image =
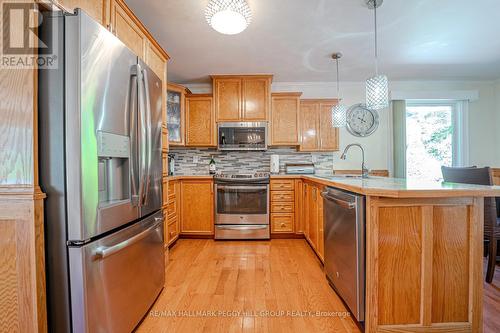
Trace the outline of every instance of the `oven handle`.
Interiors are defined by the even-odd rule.
[[[216,225],[217,230],[218,229],[233,230],[256,230],[265,229],[269,228],[269,225],[252,225],[248,226],[244,225],[239,225],[235,226],[229,225]]]
[[[217,189],[224,190],[265,190],[267,189],[267,185],[257,186],[241,186],[223,185],[217,185]]]

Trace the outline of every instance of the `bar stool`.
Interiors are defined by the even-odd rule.
[[[485,198],[484,209],[484,239],[488,241],[488,264],[486,278],[486,282],[490,283],[492,282],[495,271],[497,248],[497,243],[500,238],[500,207],[497,207],[497,202],[500,204],[499,198],[488,197],[490,198]],[[493,186],[493,181],[490,167],[480,168],[473,167],[461,168],[448,167],[442,166],[442,173],[445,182],[464,183],[469,184],[486,185]]]

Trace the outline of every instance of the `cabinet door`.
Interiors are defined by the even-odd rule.
[[[303,205],[302,215],[303,229],[305,237],[305,238],[309,240],[309,214],[310,198],[310,185],[306,183],[303,183],[303,195],[302,199]]]
[[[321,103],[320,106],[320,137],[320,150],[327,151],[335,151],[339,150],[339,133],[338,128],[332,127],[331,118],[331,109],[334,104],[327,104]]]
[[[245,78],[242,80],[243,90],[243,112],[242,117],[243,121],[266,121],[268,117],[270,98],[269,79],[265,78]]]
[[[169,145],[174,146],[183,146],[185,143],[185,137],[184,133],[185,129],[185,88],[179,85],[168,84],[166,101],[167,99],[167,117],[168,139]]]
[[[315,151],[319,149],[319,103],[301,103],[300,107],[301,119],[300,117],[301,129],[301,141],[300,150],[305,151]]]
[[[145,62],[162,81],[162,82],[166,82],[166,60],[161,53],[151,42],[147,41],[145,48]]]
[[[75,8],[80,8],[84,10],[87,14],[96,20],[104,26],[105,20],[105,12],[106,0],[57,0],[57,2],[70,12],[73,12]]]
[[[183,180],[181,183],[181,233],[188,234],[211,235],[214,233],[214,210],[213,187],[213,182],[210,180]]]
[[[241,89],[242,81],[238,78],[233,78],[229,79],[214,79],[214,97],[216,102],[215,106],[216,118],[217,121],[239,121],[241,117],[241,106],[242,102]]]
[[[323,191],[323,189],[322,188],[318,188],[318,193],[317,208],[318,214],[317,212],[318,217],[317,221],[318,229],[318,247],[317,251],[318,255],[323,262],[324,260],[324,232],[323,211],[323,199],[320,195],[321,191]]]
[[[302,213],[304,208],[303,201],[303,184],[302,180],[298,179],[299,180],[295,180],[295,190],[294,194],[295,206],[295,223],[294,230],[295,228],[295,233],[299,234],[303,234],[304,230]]]
[[[129,9],[123,6],[121,2],[116,0],[111,0],[111,31],[128,47],[138,56],[143,60],[145,57],[145,50],[146,38],[139,26],[134,20],[129,12]]]
[[[309,193],[309,205],[308,209],[309,215],[309,238],[311,245],[316,252],[318,248],[318,222],[317,224],[318,216],[318,188],[311,185]]]
[[[271,116],[271,145],[298,145],[300,140],[299,135],[299,114],[300,102],[299,95],[272,94]]]
[[[213,101],[211,96],[186,96],[186,146],[193,146],[197,147],[206,146],[216,146],[215,135],[215,122],[212,104]]]

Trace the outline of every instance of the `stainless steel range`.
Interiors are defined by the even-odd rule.
[[[269,184],[270,178],[269,173],[256,173],[254,174],[218,174],[214,177],[215,191],[216,195],[215,202],[215,239],[270,239],[269,216]]]

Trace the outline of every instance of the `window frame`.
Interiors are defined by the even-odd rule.
[[[406,153],[407,149],[406,136],[406,112],[408,107],[439,106],[448,106],[452,108],[452,123],[454,131],[452,137],[452,167],[462,167],[469,166],[469,128],[468,105],[468,100],[444,100],[422,99],[407,99],[405,107],[405,116],[400,120],[405,123],[400,125],[404,126],[405,144],[406,149],[404,149],[404,165],[405,177],[407,170],[407,162]]]

